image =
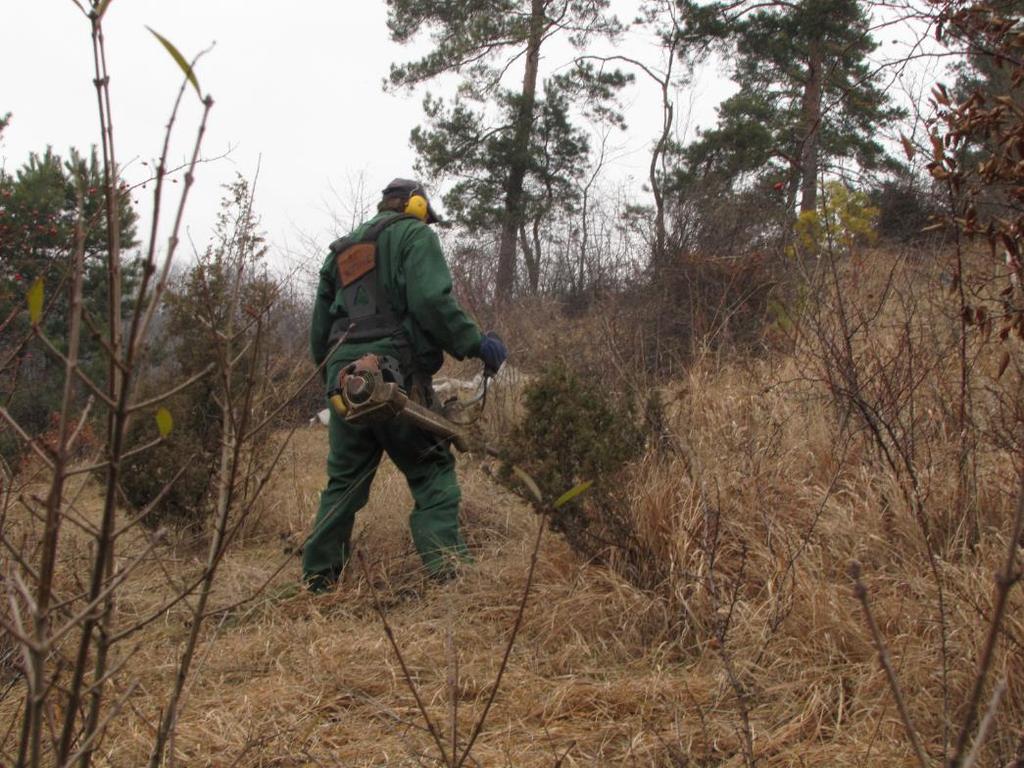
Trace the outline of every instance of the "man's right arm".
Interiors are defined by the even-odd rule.
[[[332,324],[334,319],[331,313],[331,307],[335,299],[336,291],[334,272],[333,253],[327,257],[320,271],[319,283],[314,303],[310,332],[310,350],[314,361],[318,366],[324,361],[330,348],[329,339]]]

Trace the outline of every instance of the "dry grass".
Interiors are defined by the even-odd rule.
[[[634,471],[630,491],[639,533],[658,558],[665,583],[645,593],[607,569],[580,563],[555,535],[545,538],[527,615],[496,703],[473,756],[481,766],[676,766],[744,766],[741,708],[747,708],[758,766],[911,766],[912,756],[845,572],[850,559],[858,558],[914,720],[936,765],[943,752],[942,631],[919,529],[862,432],[842,431],[822,389],[806,381],[807,360],[784,353],[757,361],[702,360],[664,390],[674,447],[649,454]],[[360,574],[348,572],[339,591],[316,599],[299,590],[296,548],[306,533],[323,479],[326,433],[311,427],[295,434],[257,523],[249,526],[225,563],[173,746],[176,764],[191,766],[328,766],[432,765],[433,748],[373,609],[371,588]],[[440,587],[424,580],[406,528],[410,499],[400,475],[385,461],[356,531],[411,671],[436,722],[449,722],[449,642],[459,660],[459,730],[465,738],[487,696],[521,594],[537,519],[529,508],[491,483],[477,459],[460,460],[466,530],[478,561],[459,581]],[[977,469],[986,522],[978,547],[941,560],[947,585],[948,709],[954,725],[973,675],[1016,479],[1001,450],[980,450]],[[187,609],[179,604],[125,643],[135,655],[114,687],[136,678],[142,686],[101,747],[100,765],[131,766],[143,764],[186,630]],[[162,547],[119,598],[122,625],[149,614],[202,568],[196,542],[179,540]],[[1010,680],[995,734],[980,765],[999,765],[1013,754],[1024,717],[1022,599],[1015,595],[995,673]],[[927,447],[930,496],[939,505],[951,497],[952,478],[942,473],[955,446],[933,437]],[[73,592],[77,572],[71,542],[61,575],[63,588]],[[0,723],[17,717],[17,694],[0,701]],[[143,546],[142,535],[122,544],[122,559]],[[96,490],[86,486],[79,506],[94,508]],[[717,527],[717,545],[708,544],[709,514]]]

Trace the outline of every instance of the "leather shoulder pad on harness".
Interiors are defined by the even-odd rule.
[[[379,283],[376,271],[377,263],[377,239],[385,229],[396,222],[408,219],[419,221],[414,215],[402,214],[377,222],[365,230],[361,237],[347,236],[333,242],[330,248],[345,309],[345,316],[336,320],[332,326],[329,341],[344,337],[351,341],[366,341],[394,335],[401,328],[402,318],[395,313],[386,293]]]
[[[349,236],[338,239],[331,244],[330,249],[335,257],[338,277],[342,286],[347,287],[376,268],[376,241],[385,229],[398,221],[412,219],[418,221],[417,217],[407,214],[403,214],[385,219],[368,228],[361,238],[356,239]]]

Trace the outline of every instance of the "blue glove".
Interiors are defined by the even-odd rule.
[[[497,334],[493,332],[488,332],[482,338],[477,356],[485,363],[485,376],[494,376],[509,355],[506,346]]]

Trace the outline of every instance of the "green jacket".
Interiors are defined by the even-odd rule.
[[[452,295],[452,279],[437,236],[427,225],[417,220],[407,219],[386,227],[377,240],[377,267],[379,284],[398,316],[404,318],[403,326],[412,351],[413,362],[419,370],[432,375],[441,367],[445,351],[460,360],[478,354],[481,338],[480,330]],[[334,254],[330,253],[322,264],[313,312],[310,336],[311,353],[316,364],[322,363],[330,350],[329,335],[334,321],[348,316],[337,275]],[[339,362],[349,362],[369,353],[399,355],[397,347],[392,338],[371,341],[343,343],[329,362],[330,368]],[[358,239],[374,223],[397,214],[384,211],[363,224],[350,235]]]

